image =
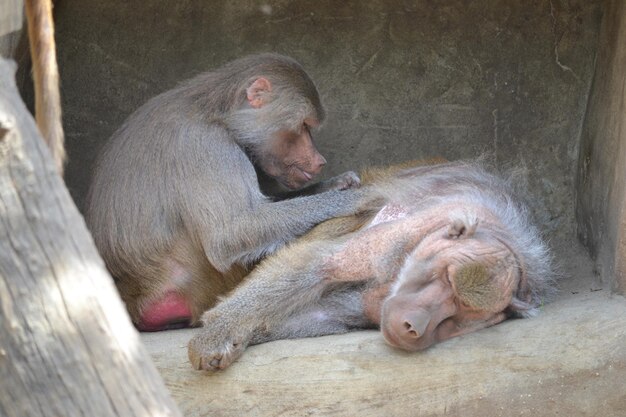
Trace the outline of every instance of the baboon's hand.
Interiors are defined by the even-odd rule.
[[[220,319],[218,315],[210,311],[205,313],[202,319],[204,325],[199,331],[190,341],[188,345],[188,357],[194,369],[201,370],[216,371],[225,369],[241,356],[248,344],[251,336],[247,331],[241,329],[241,326]]]
[[[335,190],[343,190],[360,187],[361,182],[359,177],[354,171],[348,171],[344,173],[324,181],[324,191]]]

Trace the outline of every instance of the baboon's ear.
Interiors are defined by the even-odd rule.
[[[461,217],[453,219],[448,229],[448,237],[452,239],[467,238],[473,236],[475,232],[478,225],[478,221],[476,218],[472,218],[468,217],[462,218]]]
[[[259,108],[267,103],[267,94],[271,91],[272,87],[270,81],[263,77],[259,77],[246,89],[247,99],[251,107],[255,108]]]
[[[502,291],[493,282],[493,278],[490,271],[485,265],[478,263],[469,263],[460,267],[452,277],[457,295],[464,304],[472,308],[489,311],[499,304],[498,302],[502,297]]]

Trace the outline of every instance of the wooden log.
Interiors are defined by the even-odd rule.
[[[599,275],[604,283],[610,285],[611,289],[626,296],[626,41],[626,3],[622,0],[609,0],[604,3],[604,13],[598,41],[598,48],[594,78],[581,131],[576,190],[577,202],[576,211],[578,235],[590,252]]]
[[[44,140],[50,149],[58,170],[62,176],[65,159],[64,135],[62,126],[61,105],[59,86],[59,76],[57,63],[51,0],[25,0],[25,6],[28,24],[28,34],[32,64],[35,95],[35,116],[37,125]]]
[[[15,64],[0,58],[0,416],[176,416],[180,415],[132,326],[113,284],[96,250],[82,218],[75,207],[32,118],[18,95],[14,80]]]
[[[537,318],[510,320],[487,329],[445,341],[421,352],[405,352],[388,346],[379,331],[365,331],[315,338],[276,341],[251,347],[227,370],[213,374],[194,370],[187,359],[187,342],[199,329],[191,329],[141,334],[142,338],[172,394],[185,416],[192,417],[216,416],[225,417],[257,416],[268,417],[381,417],[432,417],[436,416],[463,417],[558,416],[577,417],[624,416],[626,408],[624,377],[626,373],[626,300],[619,296],[611,296],[605,291],[591,292],[582,290],[578,295],[564,294],[559,300],[544,307]]]

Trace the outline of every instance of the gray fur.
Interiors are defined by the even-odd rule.
[[[362,295],[375,278],[365,274],[359,282],[339,282],[326,275],[325,262],[341,249],[350,236],[341,236],[337,238],[311,240],[306,238],[296,241],[262,262],[241,286],[201,317],[204,327],[189,343],[189,357],[196,369],[223,369],[240,355],[247,345],[283,338],[301,337],[340,333],[356,328],[368,328],[374,325],[365,318]],[[525,317],[534,315],[540,306],[549,300],[555,291],[550,255],[537,230],[532,224],[527,209],[512,196],[509,182],[487,172],[480,164],[463,162],[445,164],[407,169],[388,181],[366,188],[367,192],[388,202],[405,204],[419,213],[420,208],[427,208],[441,204],[458,203],[459,213],[450,213],[452,225],[458,216],[473,228],[481,229],[480,219],[465,210],[468,202],[487,208],[499,220],[497,225],[489,225],[489,233],[510,248],[516,257],[517,267],[526,274],[506,311],[510,314]],[[386,274],[400,276],[401,271],[385,267]],[[385,259],[375,259],[376,264],[385,264]],[[408,255],[406,245],[402,244],[404,256]],[[386,256],[396,257],[395,251],[391,250]],[[398,235],[399,242],[403,243],[403,237]]]
[[[486,207],[500,219],[502,239],[513,247],[526,272],[527,286],[520,288],[518,299],[514,299],[510,309],[512,313],[524,317],[536,316],[538,308],[552,299],[555,294],[555,276],[552,258],[549,251],[532,219],[528,208],[523,202],[521,191],[515,182],[515,172],[511,172],[508,176],[497,176],[487,171],[482,161],[459,161],[449,163],[412,168],[405,171],[407,178],[378,186],[376,191],[386,199],[406,203],[417,209],[447,202],[459,201],[459,208],[468,202]]]
[[[137,110],[112,137],[99,157],[87,201],[87,220],[98,248],[115,278],[136,280],[140,287],[154,280],[163,280],[163,264],[181,240],[197,250],[221,273],[236,263],[246,264],[255,261],[304,233],[316,224],[331,217],[350,214],[355,211],[361,195],[357,190],[332,190],[321,194],[275,202],[260,191],[254,162],[265,155],[269,135],[280,129],[291,129],[302,124],[305,116],[323,120],[324,113],[316,87],[298,63],[286,57],[269,53],[242,58],[216,70],[202,74],[150,100]],[[273,84],[267,105],[258,110],[247,105],[246,89],[257,77],[265,77]]]

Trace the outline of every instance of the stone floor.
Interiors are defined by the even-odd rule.
[[[141,335],[174,398],[186,416],[416,416],[447,415],[468,417],[477,416],[626,416],[626,299],[590,284],[582,257],[570,256],[567,267],[572,275],[562,284],[559,299],[545,306],[538,318],[511,320],[479,332],[450,340],[419,353],[406,353],[387,346],[377,331],[364,331],[345,335],[296,340],[279,341],[251,347],[232,367],[221,373],[211,374],[193,370],[187,361],[186,344],[195,330],[184,330]]]

